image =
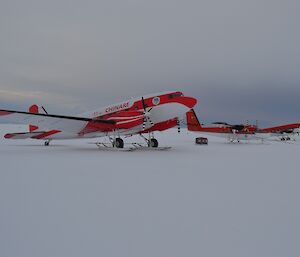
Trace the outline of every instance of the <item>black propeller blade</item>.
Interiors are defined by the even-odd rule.
[[[147,107],[145,103],[143,96],[142,99],[142,106],[144,110],[145,113],[146,111],[146,107]]]
[[[149,121],[152,127],[153,125],[154,127],[154,124],[148,115],[150,114],[150,111],[154,108],[150,108],[147,112],[147,105],[145,103],[144,97],[142,97],[142,105],[144,112],[144,121],[142,127],[143,125],[143,130],[145,130],[146,126],[146,122]]]
[[[177,130],[179,134],[181,131],[181,120],[180,122],[179,118],[177,118]]]

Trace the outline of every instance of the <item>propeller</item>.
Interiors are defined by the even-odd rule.
[[[182,119],[181,121],[178,117],[177,120],[177,129],[179,134],[181,131],[181,125]]]
[[[152,127],[153,125],[154,127],[154,124],[150,118],[149,115],[150,115],[150,111],[154,108],[150,108],[149,110],[145,109],[147,108],[147,105],[145,103],[144,97],[142,97],[142,104],[144,117],[144,121],[142,127],[143,125],[143,130],[145,130],[146,126],[146,122],[149,121]]]

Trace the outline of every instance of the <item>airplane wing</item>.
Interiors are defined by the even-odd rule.
[[[129,129],[141,125],[145,122],[145,116],[143,112],[137,111],[122,111],[113,114],[95,118],[90,118],[74,116],[70,116],[46,114],[7,110],[0,110],[0,123],[13,124],[33,124],[37,125],[43,136],[42,139],[49,131],[66,132],[81,135],[97,132],[107,132],[116,129]],[[13,138],[36,138],[35,135],[20,133],[22,134],[8,134],[8,137]]]
[[[90,123],[96,124],[98,130],[107,130],[115,128],[115,121],[112,120],[94,119],[83,117],[69,116],[46,114],[34,113],[17,111],[7,110],[0,110],[0,123],[15,124],[33,124],[38,125],[41,130],[49,130],[50,128],[53,130],[66,131],[72,133],[77,133],[79,132]]]
[[[274,127],[264,128],[265,129],[260,129],[259,132],[264,133],[292,133],[296,130],[299,130],[300,126],[300,124],[296,123],[292,124],[290,124],[282,125]]]

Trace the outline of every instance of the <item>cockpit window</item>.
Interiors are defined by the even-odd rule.
[[[171,93],[173,94],[169,94],[168,98],[171,99],[182,96],[184,95],[181,93]]]

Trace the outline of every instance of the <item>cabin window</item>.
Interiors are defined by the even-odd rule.
[[[171,99],[182,96],[184,95],[181,93],[171,93],[173,94],[169,94],[168,98]]]

